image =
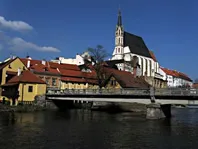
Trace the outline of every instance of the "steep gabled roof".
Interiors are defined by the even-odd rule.
[[[46,84],[45,82],[35,75],[28,70],[24,70],[19,76],[15,76],[6,83],[5,85],[17,83],[19,84],[20,83],[33,83],[42,84]]]
[[[143,56],[150,58],[152,58],[146,45],[142,38],[143,37],[140,37],[136,35],[126,32],[124,32],[124,47],[128,46],[131,52],[132,53]]]
[[[105,85],[111,77],[114,77],[119,84],[120,84],[122,88],[149,88],[149,84],[143,79],[142,78],[134,77],[134,75],[129,72],[117,70],[115,69],[106,68],[106,72],[107,70],[109,75],[110,74],[107,80],[106,82],[105,80]]]

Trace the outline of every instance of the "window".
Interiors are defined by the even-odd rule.
[[[111,80],[111,86],[116,86],[116,80]]]
[[[118,48],[118,53],[120,53],[120,48]]]
[[[33,92],[33,86],[28,86],[28,92]]]
[[[56,86],[56,78],[52,78],[52,85],[55,86]]]
[[[49,78],[46,78],[46,84],[49,85]]]

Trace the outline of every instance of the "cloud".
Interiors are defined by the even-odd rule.
[[[13,38],[9,36],[2,32],[0,32],[0,42],[3,48],[5,49],[9,49],[15,51],[26,51],[31,50],[43,52],[60,52],[60,50],[54,47],[48,46],[40,46],[30,42],[28,42],[21,38],[17,37]]]
[[[27,23],[22,21],[14,21],[6,20],[4,17],[0,16],[0,27],[6,28],[16,31],[28,31],[33,29],[33,27]]]
[[[28,50],[28,49],[44,52],[60,52],[60,50],[54,47],[46,46],[39,46],[33,43],[29,42],[26,41],[21,38],[17,37],[15,38],[13,38],[9,43],[11,49],[16,50]]]

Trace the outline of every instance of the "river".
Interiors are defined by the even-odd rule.
[[[198,149],[198,109],[172,109],[173,117],[169,120],[165,119],[161,120],[146,120],[144,116],[133,113],[127,113],[111,114],[103,112],[77,110],[73,110],[66,112],[50,111],[31,113],[0,113],[0,149]]]

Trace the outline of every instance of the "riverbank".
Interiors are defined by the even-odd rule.
[[[50,108],[44,107],[33,105],[24,105],[12,106],[1,104],[0,105],[0,112],[30,112],[39,111],[43,111],[48,109]]]
[[[133,103],[108,103],[100,102],[92,105],[90,104],[85,103],[81,104],[82,103],[74,104],[73,108],[71,107],[64,106],[63,110],[64,109],[66,110],[71,109],[87,109],[92,111],[111,112],[115,113],[128,112],[138,113],[145,114],[146,112],[146,106],[145,104]],[[55,105],[50,102],[48,102],[44,104],[23,105],[13,106],[2,104],[0,104],[0,112],[32,112],[50,110],[56,110],[58,109]],[[61,110],[61,107],[58,106],[60,110]]]

